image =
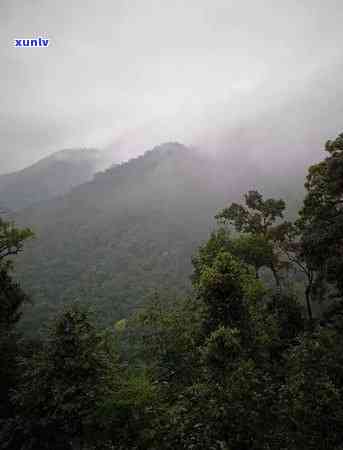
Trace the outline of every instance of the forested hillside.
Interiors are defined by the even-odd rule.
[[[144,146],[140,150],[141,156],[96,174],[94,180],[80,185],[92,170],[88,158],[91,152],[75,151],[75,162],[71,165],[71,153],[67,153],[68,158],[57,158],[58,154],[16,175],[13,183],[1,188],[1,184],[8,176],[0,177],[0,205],[5,211],[59,194],[60,198],[55,198],[47,203],[40,203],[19,212],[13,217],[19,223],[33,228],[37,237],[29,246],[18,266],[18,277],[35,301],[31,316],[38,324],[62,302],[77,298],[87,303],[96,302],[106,322],[124,317],[156,290],[181,293],[188,289],[192,253],[215,225],[213,217],[218,208],[230,201],[239,200],[246,189],[259,189],[264,195],[284,198],[287,203],[287,215],[292,218],[296,216],[304,192],[303,181],[307,166],[320,158],[321,144],[327,137],[337,133],[343,112],[342,85],[337,82],[342,68],[340,64],[320,74],[316,73],[306,87],[296,84],[274,100],[272,91],[265,101],[265,108],[259,95],[232,107],[234,117],[245,108],[250,112],[244,120],[240,119],[221,131],[211,123],[211,111],[198,148],[189,148],[175,143],[163,144],[144,154]],[[251,102],[256,102],[256,112],[251,112]],[[113,147],[112,160],[118,156]],[[70,193],[70,187],[77,185]],[[108,148],[107,159],[111,153]]]
[[[66,193],[72,188],[91,179],[94,173],[103,167],[103,163],[101,159],[101,153],[95,149],[69,149],[57,152],[20,171],[4,175],[0,175],[0,202],[2,206],[12,211],[15,211]]]
[[[0,0],[0,450],[343,450],[343,0],[174,0],[24,1]]]
[[[192,292],[173,302],[166,296],[154,297],[135,313],[105,328],[96,321],[90,308],[85,306],[82,299],[63,306],[42,335],[33,340],[18,334],[18,326],[28,296],[13,279],[16,257],[33,237],[32,230],[17,228],[15,224],[0,219],[0,346],[2,362],[0,366],[0,438],[3,449],[12,450],[139,450],[181,449],[208,450],[341,450],[343,422],[343,375],[342,340],[343,285],[342,281],[343,249],[343,134],[325,144],[325,158],[309,168],[305,185],[305,195],[298,215],[291,222],[285,218],[286,203],[283,199],[266,197],[256,190],[247,191],[242,202],[232,202],[217,211],[215,229],[194,253],[192,263]],[[176,143],[158,150],[167,153],[174,168],[179,165],[179,155],[186,151],[183,162],[192,154]],[[151,152],[139,162],[146,168],[155,166],[157,153]],[[300,272],[305,295],[305,303],[295,288]],[[129,163],[124,170],[136,172]],[[110,181],[108,172],[100,178]],[[322,307],[316,312],[314,306],[319,303]]]
[[[248,152],[246,165],[237,171],[237,161],[233,160],[232,165],[225,159],[215,159],[176,143],[168,143],[157,147],[141,156],[97,174],[92,181],[77,187],[66,195],[24,210],[13,217],[19,224],[31,227],[37,235],[18,262],[18,277],[25,289],[34,300],[34,304],[25,316],[28,329],[34,329],[64,303],[77,298],[88,304],[95,303],[101,317],[107,323],[126,317],[155,292],[167,292],[170,298],[188,291],[192,255],[215,225],[214,216],[220,206],[231,200],[240,200],[246,182],[252,187],[263,184],[263,192],[284,195],[289,202],[294,216],[297,207],[296,196],[302,193],[301,179],[288,173],[293,181],[292,189],[285,192],[283,178],[266,181],[262,170],[251,171]]]
[[[31,315],[37,323],[51,309],[70,299],[81,298],[84,303],[96,303],[106,321],[125,317],[150,294],[157,290],[168,290],[170,295],[183,293],[189,284],[192,254],[214,224],[212,217],[226,196],[225,192],[219,191],[215,181],[216,169],[207,159],[179,144],[170,143],[160,146],[140,157],[96,175],[93,181],[79,186],[63,197],[24,211],[16,216],[17,222],[32,227],[36,234],[36,239],[31,242],[18,265],[19,279],[35,301]]]

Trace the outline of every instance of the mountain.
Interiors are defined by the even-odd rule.
[[[241,201],[243,193],[250,189],[259,189],[264,195],[284,198],[290,207],[290,217],[294,216],[302,201],[304,177],[310,164],[323,158],[323,148],[326,140],[335,138],[342,131],[343,101],[343,89],[335,70],[332,79],[324,76],[315,79],[309,88],[298,90],[254,117],[250,117],[230,129],[203,137],[198,149],[175,143],[162,144],[141,156],[98,173],[88,182],[78,185],[65,194],[18,212],[14,217],[18,224],[32,227],[38,237],[25,250],[18,263],[18,277],[24,288],[33,298],[35,305],[26,316],[27,327],[36,327],[64,302],[77,298],[94,305],[101,312],[103,321],[109,323],[127,316],[144,302],[145,298],[157,290],[164,295],[181,295],[188,290],[191,271],[191,256],[215,226],[214,216],[219,208],[232,201]]]
[[[177,293],[187,290],[191,264],[190,257],[201,241],[205,239],[213,223],[212,217],[224,201],[225,195],[218,195],[215,185],[215,166],[211,167],[204,157],[178,143],[168,143],[157,147],[137,158],[111,168],[94,176],[93,180],[75,188],[65,195],[26,209],[14,217],[17,223],[33,227],[37,237],[26,249],[19,261],[18,268],[19,277],[24,287],[34,300],[35,304],[27,318],[34,321],[35,326],[63,302],[78,298],[85,302],[96,304],[106,322],[124,317],[143,302],[144,298],[156,289]]]
[[[31,296],[36,304],[25,315],[27,328],[34,329],[65,302],[78,298],[86,303],[93,304],[101,313],[100,319],[107,324],[127,316],[144,302],[145,298],[158,290],[164,297],[181,295],[188,291],[191,271],[191,257],[215,226],[214,214],[229,201],[241,200],[241,194],[263,180],[263,172],[251,173],[250,169],[237,171],[235,160],[232,164],[207,157],[195,149],[190,149],[178,143],[165,143],[139,157],[96,174],[92,180],[76,187],[65,195],[20,211],[14,218],[18,224],[32,227],[38,237],[26,247],[17,264],[18,277],[24,288]],[[273,188],[283,196],[279,181],[274,179]]]
[[[100,151],[93,149],[66,149],[57,152],[20,171],[0,176],[0,203],[3,208],[15,211],[29,206],[64,194],[74,187],[91,179],[95,172],[103,167],[102,162],[102,156]]]
[[[215,226],[214,214],[229,201],[241,200],[241,195],[249,189],[263,184],[263,194],[284,197],[291,191],[291,203],[295,199],[300,203],[303,178],[296,178],[290,173],[285,173],[285,178],[274,178],[266,182],[263,171],[259,170],[252,172],[248,160],[244,166],[244,154],[240,159],[242,167],[237,171],[237,161],[215,160],[177,143],[167,143],[159,146],[139,157],[96,174],[91,181],[77,186],[64,195],[19,211],[13,218],[20,225],[30,226],[38,236],[27,247],[18,260],[17,271],[19,280],[35,303],[25,314],[24,326],[31,330],[36,329],[65,302],[77,299],[95,306],[100,313],[99,319],[107,324],[127,316],[143,304],[147,297],[157,291],[166,297],[186,294],[190,287],[191,257]],[[292,182],[292,187],[285,191],[285,179]]]

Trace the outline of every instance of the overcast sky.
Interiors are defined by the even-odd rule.
[[[241,99],[263,98],[260,90],[272,89],[277,94],[279,86],[296,81],[303,83],[317,71],[341,59],[343,36],[343,0],[93,0],[0,0],[0,173],[18,169],[60,148],[75,146],[105,147],[143,129],[147,130],[147,144],[170,140],[178,140],[189,144],[200,127],[207,123],[210,111],[224,113],[220,105],[227,105],[232,118],[243,113],[238,106]],[[51,41],[48,48],[14,48],[13,41],[17,39],[40,37],[48,37]]]

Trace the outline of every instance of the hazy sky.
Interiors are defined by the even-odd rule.
[[[92,0],[0,0],[0,173],[20,168],[60,148],[75,146],[105,146],[146,129],[147,144],[168,140],[177,140],[192,144],[192,137],[202,125],[207,124],[213,110],[213,123],[223,104],[232,117],[242,115],[239,98],[263,101],[263,90],[277,93],[279,84],[285,86],[291,80],[303,83],[317,71],[340,60],[343,40],[343,0]],[[41,36],[51,39],[49,48],[14,48],[13,41],[17,38],[32,38]]]

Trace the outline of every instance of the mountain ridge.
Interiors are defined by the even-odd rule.
[[[43,158],[27,167],[18,171],[6,174],[0,176],[0,197],[2,206],[12,211],[16,211],[21,209],[66,193],[72,188],[87,181],[102,167],[101,162],[101,152],[95,149],[87,148],[82,149],[75,148],[73,149],[63,149]]]

